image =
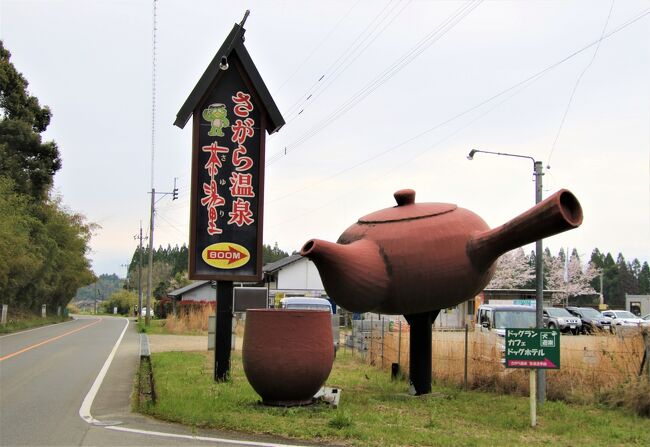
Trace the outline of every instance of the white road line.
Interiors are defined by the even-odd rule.
[[[143,430],[126,428],[121,426],[108,426],[106,429],[118,431],[170,438],[184,439],[189,440],[211,442],[254,447],[308,447],[305,446],[286,444],[236,440],[231,439],[200,436],[186,435]]]
[[[107,359],[82,403],[79,412],[80,417],[88,423],[97,426],[101,426],[106,429],[137,434],[170,438],[191,440],[218,443],[223,443],[235,445],[255,447],[306,447],[306,446],[278,443],[271,443],[237,440],[222,438],[186,435],[128,428],[121,426],[111,425],[93,418],[90,411],[94,400],[126,331],[129,324],[129,319],[123,318],[127,323],[109,355]]]
[[[90,412],[92,404],[110,366],[118,348],[129,325],[129,320],[125,318],[126,324],[122,332],[109,355],[89,391],[85,397],[79,410],[79,414],[81,418],[90,424],[98,423],[101,424],[101,422],[93,418]]]

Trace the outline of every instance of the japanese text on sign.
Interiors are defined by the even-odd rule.
[[[558,330],[548,329],[516,329],[507,328],[506,333],[505,359],[507,368],[532,368],[555,369],[560,368],[560,336]]]
[[[202,146],[201,150],[210,154],[207,163],[203,166],[209,177],[209,182],[202,183],[203,195],[199,202],[207,210],[207,222],[206,231],[208,235],[216,235],[224,233],[219,219],[225,216],[225,211],[218,209],[226,206],[226,201],[223,195],[223,188],[230,182],[228,189],[233,200],[228,214],[229,218],[224,225],[249,226],[255,223],[255,219],[249,199],[255,197],[253,173],[248,172],[255,166],[252,158],[247,156],[246,141],[255,135],[255,120],[248,115],[254,110],[250,94],[239,91],[231,98],[234,104],[232,111],[237,118],[232,125],[227,117],[228,109],[225,104],[212,104],[203,111],[203,118],[210,123],[209,136],[224,137],[223,129],[229,127],[232,132],[231,142],[238,146],[231,153],[229,147],[219,145],[218,140],[213,141],[210,145]],[[219,173],[229,156],[234,170],[228,180],[219,177]]]

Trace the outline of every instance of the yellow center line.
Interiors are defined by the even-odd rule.
[[[0,357],[0,362],[18,355],[38,347],[56,340],[66,336],[80,331],[101,322],[101,319],[98,319],[93,322],[79,328],[75,329],[54,337],[50,338],[38,343],[26,347],[20,350],[10,354]]]

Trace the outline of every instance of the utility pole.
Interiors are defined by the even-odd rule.
[[[542,239],[536,241],[536,327],[539,329],[544,327],[543,322],[543,248]],[[542,183],[543,169],[541,161],[534,161],[535,188],[536,192],[535,198],[536,204],[542,202]],[[536,370],[537,399],[538,403],[543,404],[545,400],[546,392],[546,377],[544,369],[540,368]]]
[[[137,320],[139,321],[141,320],[142,298],[142,273],[143,251],[143,243],[142,245],[143,238],[142,225],[142,221],[140,221],[139,235],[135,235],[133,239],[139,239],[139,247],[138,252],[139,256],[138,267],[138,297]],[[145,236],[144,239],[148,239]]]
[[[536,328],[540,329],[544,327],[543,322],[543,246],[541,238],[536,244]],[[472,149],[466,158],[471,161],[476,153],[484,153],[496,155],[530,159],[534,164],[535,190],[535,204],[542,202],[542,181],[543,171],[542,162],[536,160],[530,156]],[[531,387],[533,387],[533,382],[537,382],[534,387],[537,391],[537,401],[540,405],[544,403],[546,394],[546,377],[544,368],[537,368],[534,376],[536,377],[531,376]]]
[[[146,305],[145,326],[149,326],[151,310],[152,292],[153,294],[152,282],[153,260],[153,238],[154,232],[155,200],[156,193],[163,197],[167,195],[172,195],[172,200],[176,200],[178,197],[178,189],[176,185],[177,178],[174,178],[174,187],[172,192],[156,192],[154,187],[151,190],[150,229],[149,236],[148,272]]]
[[[153,259],[153,242],[154,226],[155,204],[155,188],[152,188],[151,193],[150,223],[149,242],[148,265],[147,295],[146,303],[145,326],[149,326],[150,318],[150,312],[152,293],[152,281]]]
[[[125,290],[129,290],[130,286],[129,279],[128,274],[129,276],[129,270],[130,264],[123,264],[119,265],[122,267],[126,267],[125,288]]]
[[[600,276],[600,292],[599,301],[600,309],[598,310],[602,310],[603,308],[604,303],[603,286],[603,273],[601,269]]]

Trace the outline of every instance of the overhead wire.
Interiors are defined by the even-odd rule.
[[[400,169],[422,155],[454,137],[484,117],[522,91],[531,84],[527,84],[514,91],[508,96],[500,102],[443,138],[434,143],[399,165],[391,165],[389,172],[385,172],[378,175],[368,181],[375,183],[379,180],[386,178],[387,173]],[[294,192],[295,193],[301,192],[314,186],[328,181],[351,170],[355,169],[385,155],[403,145],[403,143],[390,148],[377,155],[346,168],[320,181]],[[293,216],[292,218],[270,226],[272,228],[289,223],[297,217],[305,216],[322,209],[336,202],[340,202],[342,195],[315,208]],[[293,195],[293,193],[291,193],[269,202],[271,203]]]
[[[449,17],[433,31],[423,38],[409,51],[381,73],[375,80],[368,84],[354,97],[349,99],[348,102],[353,102],[358,94],[360,94],[377,82],[381,81],[386,76],[392,77],[391,71],[396,70],[395,73],[403,68],[404,62],[411,56],[415,55],[413,59],[433,44],[435,40],[430,42],[423,48],[421,47],[429,41],[442,28],[448,24],[453,18],[458,16],[459,12],[465,10],[473,4],[473,8],[477,7],[482,0],[474,0],[463,5],[453,14]],[[315,97],[312,102],[314,102],[330,85],[336,81],[340,75],[340,72],[336,77],[332,78],[328,84]],[[392,18],[388,25],[390,25],[405,8],[408,4]],[[375,41],[377,36],[362,50],[364,51]],[[338,110],[332,113],[338,113]],[[411,62],[409,60],[406,65]]]
[[[347,17],[348,17],[352,10],[359,4],[361,0],[356,0],[343,16],[341,16],[337,22],[324,37],[310,52],[302,61],[296,68],[288,78],[284,80],[278,88],[277,87],[276,93],[280,92],[288,83],[313,56],[320,48],[324,43],[328,41],[330,37]]]
[[[286,146],[283,151],[277,153],[269,158],[266,163],[268,167],[298,147],[333,123],[350,110],[359,104],[371,93],[408,65],[423,52],[447,33],[475,9],[479,6],[482,0],[474,0],[465,4],[453,13],[435,29],[421,40],[405,54],[400,57],[368,84],[352,96],[325,118],[292,143]]]
[[[300,189],[292,191],[277,198],[267,201],[267,203],[273,203],[287,198],[299,192],[304,191],[367,163],[411,142],[416,140],[429,133],[440,128],[449,123],[476,110],[500,97],[512,92],[521,87],[522,89],[556,67],[578,55],[605,39],[609,38],[624,29],[641,19],[650,13],[650,7],[636,16],[630,19],[606,35],[574,52],[521,81],[501,91],[465,110],[405,140],[390,147],[378,154],[376,154],[354,165],[346,167],[322,180],[310,184]]]
[[[547,169],[550,169],[550,162],[566,120],[569,110],[578,87],[584,75],[594,62],[602,41],[610,19],[614,5],[615,0],[612,0],[608,14],[599,39],[593,54],[588,64],[584,68],[576,80],[566,106],[558,129],[551,147],[547,161]]]
[[[314,104],[319,97],[333,85],[336,81],[357,59],[350,59],[347,63],[338,73],[332,73],[326,83],[320,85],[321,89],[316,89],[307,99],[303,108],[298,113],[296,116],[288,118],[288,124],[292,123],[295,119]],[[391,19],[386,23],[358,53],[358,56],[362,55],[377,39],[401,14],[409,5],[412,0],[409,0],[397,13],[392,15]],[[394,7],[390,12],[394,11]]]
[[[389,0],[386,4],[361,32],[357,36],[345,50],[340,54],[338,58],[323,71],[321,75],[309,88],[306,93],[284,112],[285,119],[290,120],[294,114],[300,114],[299,110],[305,102],[309,101],[313,95],[320,87],[322,81],[335,73],[339,70],[343,63],[356,54],[359,47],[372,34],[379,24],[381,24],[396,7],[400,3],[398,0],[390,11],[386,12],[393,0]]]

